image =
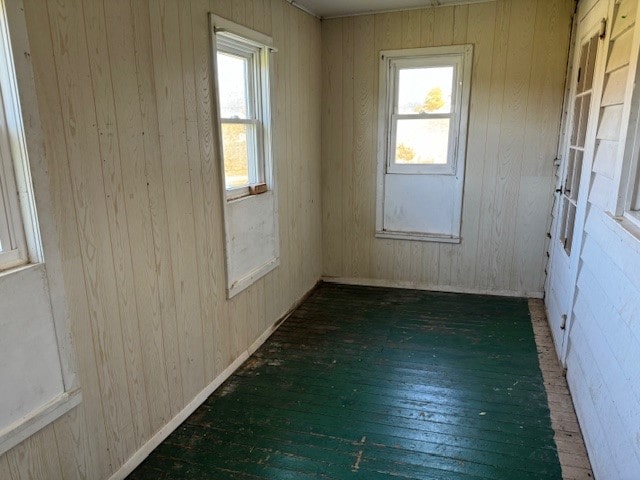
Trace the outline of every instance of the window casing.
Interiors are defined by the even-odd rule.
[[[268,78],[268,48],[250,40],[228,32],[216,32],[216,68],[218,93],[220,112],[220,124],[226,196],[230,200],[253,194],[264,193],[267,189],[267,166],[270,148],[268,144],[270,138],[268,112],[269,99]]]

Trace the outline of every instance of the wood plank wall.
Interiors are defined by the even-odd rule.
[[[80,407],[0,457],[0,477],[4,479],[106,479],[231,363],[316,283],[321,273],[320,135],[321,81],[321,22],[280,0],[49,0],[24,0],[39,107],[43,125],[56,222],[58,226],[73,337],[84,400]],[[281,266],[231,301],[226,301],[219,172],[212,130],[208,12],[212,12],[273,36],[279,52],[274,55],[274,154],[279,192]]]
[[[335,19],[323,22],[323,134],[322,139],[323,245],[323,275],[371,282],[382,280],[432,288],[513,293],[540,294],[543,290],[546,230],[552,202],[553,178],[567,62],[573,0],[500,0],[488,3],[436,8]],[[474,44],[474,55],[461,245],[375,239],[375,203],[379,50],[469,43]]]

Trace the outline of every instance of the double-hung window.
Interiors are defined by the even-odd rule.
[[[267,157],[268,125],[266,121],[268,106],[268,85],[266,71],[268,53],[265,47],[245,38],[221,30],[216,35],[217,82],[218,86],[225,184],[227,198],[236,198],[256,193],[263,193],[266,189],[265,162]]]
[[[271,152],[271,113],[270,62],[275,50],[272,39],[267,35],[212,14],[211,18],[214,82],[217,108],[214,121],[217,127],[220,162],[222,169],[221,188],[223,192],[223,203],[227,284],[227,293],[230,298],[239,293],[279,265],[279,247],[277,205],[274,163]]]
[[[456,243],[460,240],[463,184],[467,125],[470,93],[472,45],[451,46],[385,51],[380,54],[377,208],[376,223],[376,237]]]

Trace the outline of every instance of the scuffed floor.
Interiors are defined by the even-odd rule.
[[[550,415],[526,299],[323,284],[282,324],[272,337],[135,471],[129,479],[299,479],[318,478],[375,480],[387,478],[461,480],[500,479],[537,480],[562,478]]]

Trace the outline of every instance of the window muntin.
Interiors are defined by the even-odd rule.
[[[388,112],[387,173],[430,174],[454,173],[455,169],[455,149],[461,109],[462,84],[459,75],[462,59],[460,55],[448,55],[436,54],[389,59],[390,73],[388,77],[387,92]]]
[[[218,95],[220,108],[220,123],[224,164],[225,187],[228,199],[241,197],[251,193],[251,187],[265,183],[265,132],[266,126],[263,102],[268,99],[264,87],[267,73],[266,53],[265,48],[223,32],[216,35],[216,51]]]
[[[560,198],[561,206],[560,229],[558,238],[562,244],[567,255],[571,254],[573,244],[574,228],[578,204],[578,196],[582,171],[586,137],[591,109],[596,56],[599,43],[599,33],[589,39],[581,46],[580,65],[577,73],[575,90],[573,97],[571,128],[567,149],[567,163],[564,171]]]

